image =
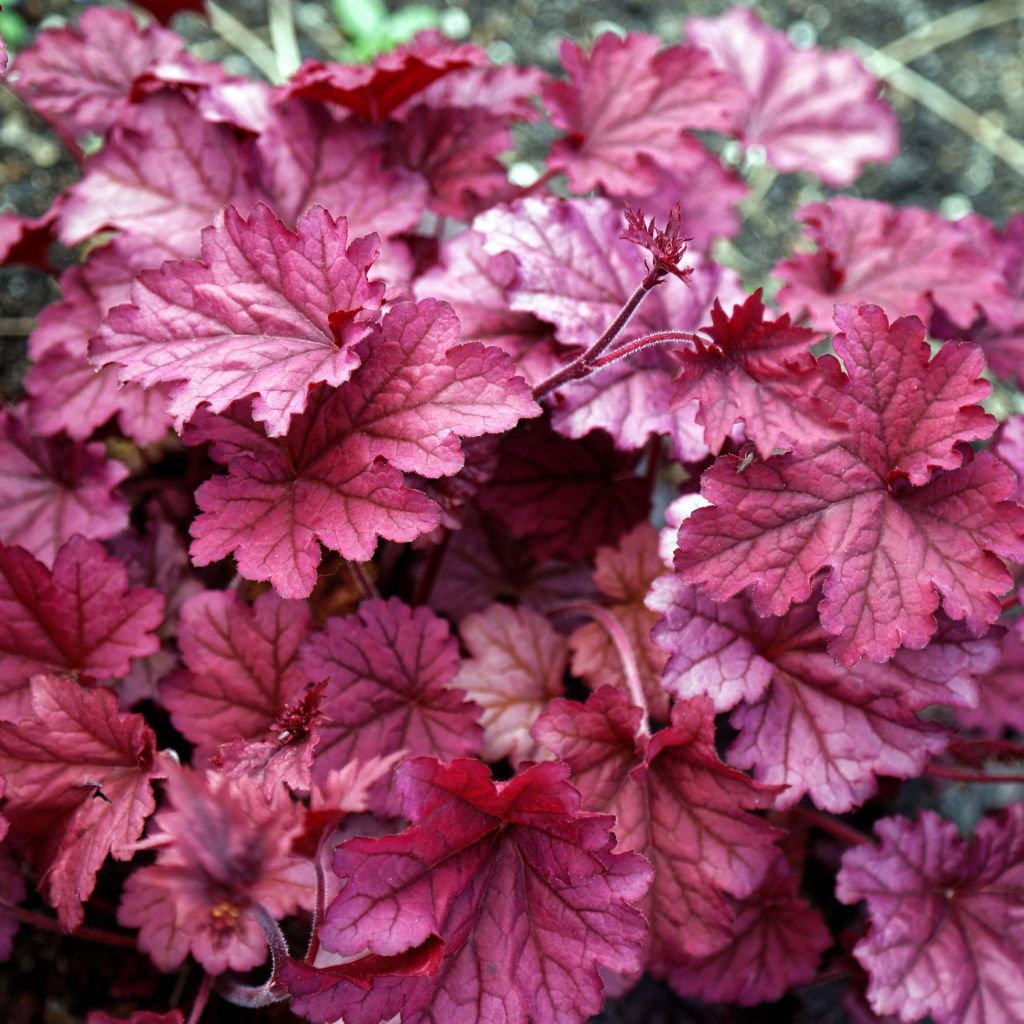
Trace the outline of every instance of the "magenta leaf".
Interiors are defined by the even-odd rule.
[[[729,943],[720,950],[705,957],[692,958],[672,969],[668,976],[669,983],[681,994],[708,1002],[731,1002],[746,1005],[775,1001],[789,988],[810,982],[813,978],[822,954],[832,943],[832,937],[820,913],[798,895],[799,877],[791,872],[780,854],[776,859],[758,889],[745,898],[731,901],[734,913]]]
[[[626,224],[624,213],[607,199],[564,199],[536,195],[484,213],[475,220],[473,228],[484,236],[484,248],[490,255],[512,252],[518,264],[518,273],[508,287],[509,305],[514,312],[529,313],[555,324],[558,341],[566,345],[587,347],[599,338],[644,277],[644,253],[622,237]],[[623,342],[644,333],[670,328],[685,329],[686,323],[678,323],[677,306],[687,302],[687,291],[671,280],[647,296],[626,331],[619,337]]]
[[[774,456],[741,469],[736,458],[721,459],[703,476],[703,493],[715,506],[697,509],[682,526],[675,564],[687,582],[703,584],[717,601],[751,586],[756,613],[782,615],[791,604],[809,598],[815,573],[829,566],[820,613],[824,627],[835,636],[830,652],[848,665],[862,656],[885,661],[899,645],[922,648],[936,629],[935,611],[941,599],[946,612],[980,634],[999,614],[998,596],[1010,587],[1010,578],[998,557],[1023,558],[1024,510],[1006,500],[1014,490],[1013,473],[985,452],[972,459],[962,442],[988,436],[995,423],[975,404],[989,389],[978,377],[983,364],[976,348],[946,346],[929,362],[922,324],[909,317],[889,325],[880,308],[840,307],[835,348],[850,372],[850,384],[827,398],[851,427],[851,435],[812,454]]]
[[[608,200],[531,197],[477,217],[473,227],[484,235],[484,249],[496,257],[514,258],[518,270],[505,289],[510,310],[530,314],[555,324],[557,340],[564,345],[587,347],[598,339],[637,289],[645,273],[642,251],[623,237],[626,216]],[[578,439],[596,428],[610,433],[621,450],[641,449],[653,434],[669,434],[676,457],[692,462],[708,454],[693,418],[695,407],[673,410],[671,377],[677,365],[664,349],[651,349],[559,390],[553,422],[559,432]],[[647,294],[633,318],[618,337],[616,344],[662,330],[692,331],[705,321],[716,296],[726,301],[742,296],[737,276],[707,261],[687,261],[695,264],[688,289],[671,280]]]
[[[598,548],[595,560],[594,582],[611,614],[617,619],[627,639],[636,662],[649,712],[655,717],[663,720],[668,718],[668,703],[660,679],[668,656],[651,640],[651,630],[658,618],[657,613],[648,609],[644,602],[653,581],[664,572],[665,567],[659,555],[657,533],[649,523],[641,523],[621,538],[617,546]],[[570,638],[573,674],[582,677],[594,691],[605,685],[624,687],[624,674],[621,658],[607,632],[598,622],[590,622],[578,628]]]
[[[984,735],[998,739],[1006,728],[1019,732],[1024,732],[1024,637],[1019,623],[1008,631],[1002,642],[1002,656],[1000,661],[987,676],[980,680],[977,705],[957,709],[957,719],[970,728],[979,730]]]
[[[199,757],[211,755],[216,747],[237,737],[247,740],[270,740],[272,727],[280,715],[302,695],[311,679],[299,668],[297,652],[311,631],[311,613],[304,603],[283,600],[273,592],[260,595],[250,607],[234,591],[206,591],[190,597],[182,606],[177,639],[188,671],[173,674],[161,685],[161,700],[170,712],[175,726],[202,751]]]
[[[370,1012],[385,1016],[390,1015],[391,999],[395,1008],[401,1008],[401,984],[394,979],[432,976],[442,962],[443,943],[433,936],[414,949],[388,957],[371,954],[336,965],[316,967],[290,958],[284,961],[281,971],[281,981],[291,994],[290,1009],[310,1021],[326,1023],[337,1019],[342,1011],[350,1020],[363,1019],[368,1003],[372,1008]],[[374,981],[377,992],[369,998],[367,991]]]
[[[203,776],[182,768],[169,775],[170,806],[158,812],[153,825],[161,844],[155,864],[136,870],[126,881],[117,920],[124,926],[138,928],[138,945],[162,971],[174,970],[190,952],[209,974],[254,968],[266,958],[267,943],[254,911],[257,905],[278,919],[312,903],[314,882],[312,863],[290,853],[291,841],[301,827],[302,810],[279,787],[269,801],[251,779],[228,780],[211,773]]]
[[[835,188],[849,185],[857,178],[864,163],[891,161],[898,149],[898,122],[890,106],[878,97],[881,83],[865,70],[860,59],[850,51],[823,52],[816,47],[797,48],[785,32],[767,27],[752,10],[735,7],[716,18],[690,18],[685,25],[687,37],[710,54],[716,66],[743,86],[747,102],[739,104],[730,127],[746,146],[761,146],[769,163],[783,172],[807,171]]]
[[[46,563],[51,565],[59,548],[74,535],[99,539],[109,538],[128,525],[128,505],[114,489],[129,473],[122,463],[106,458],[103,444],[82,445],[61,437],[47,439],[33,437],[18,412],[0,411],[0,543],[22,546]]]
[[[647,515],[649,490],[645,481],[631,474],[637,458],[616,452],[608,435],[595,430],[580,441],[572,441],[555,434],[543,421],[517,430],[502,440],[496,477],[479,498],[480,507],[504,525],[513,537],[524,539],[533,557],[539,560],[560,557],[571,559],[590,557],[601,544],[612,544]]]
[[[935,724],[920,721],[914,712],[932,704],[972,707],[978,700],[978,683],[999,657],[996,641],[971,639],[962,628],[945,623],[938,637],[921,652],[902,650],[887,664],[838,665],[826,650],[828,635],[818,622],[817,600],[796,606],[780,618],[758,616],[745,597],[717,603],[672,575],[655,582],[648,605],[665,616],[654,628],[654,638],[671,656],[664,675],[664,687],[679,699],[708,696],[720,712],[736,707],[730,722],[739,734],[727,753],[730,764],[753,770],[758,781],[784,787],[774,806],[789,809],[807,793],[820,808],[841,813],[860,805],[876,792],[876,774],[908,779],[921,774],[931,757],[945,749],[949,735]]]
[[[812,328],[829,332],[836,303],[877,303],[891,315],[913,314],[927,321],[934,301],[956,325],[970,326],[981,309],[1005,307],[1007,287],[995,263],[980,249],[968,232],[933,212],[913,207],[895,208],[881,202],[842,196],[798,209],[797,214],[818,251],[794,255],[778,264],[772,272],[785,282],[776,299],[784,308],[797,312],[807,310]]]
[[[232,437],[230,455],[214,456],[229,464],[229,475],[214,478],[200,488],[196,498],[203,513],[193,524],[192,558],[200,565],[235,552],[241,573],[251,579],[269,579],[283,597],[306,597],[313,588],[319,555],[316,539],[350,559],[370,559],[379,536],[408,542],[438,524],[439,507],[423,493],[403,485],[401,470],[432,478],[456,473],[464,463],[459,438],[501,432],[538,410],[523,379],[516,377],[510,359],[498,350],[475,344],[457,345],[458,322],[447,305],[428,300],[395,304],[363,348],[364,361],[347,384],[332,392],[320,387],[305,414],[295,419],[286,439],[270,442],[242,411],[236,419],[204,419],[192,435],[193,441]]]
[[[224,207],[232,204],[246,211],[257,197],[250,180],[250,152],[235,130],[206,121],[185,98],[163,90],[137,105],[130,123],[116,127],[101,151],[86,161],[83,179],[72,187],[60,217],[62,242],[73,245],[105,229],[122,230],[164,252],[165,258],[198,256],[200,233]]]
[[[641,852],[655,867],[651,889],[641,908],[651,921],[652,946],[647,964],[659,974],[683,957],[709,954],[729,942],[732,913],[725,894],[740,898],[750,895],[761,883],[775,856],[776,831],[748,810],[770,805],[776,789],[759,785],[718,759],[714,745],[714,723],[711,702],[701,698],[674,705],[671,725],[651,738],[638,730],[642,713],[621,690],[605,686],[582,704],[562,699],[553,701],[533,730],[538,740],[571,767],[573,784],[580,790],[585,808],[614,813],[618,849]]]
[[[94,541],[75,536],[59,550],[51,571],[21,548],[0,548],[0,686],[3,690],[2,712],[27,709],[27,685],[32,675],[76,673],[100,679],[114,679],[127,673],[133,659],[154,653],[160,644],[154,632],[163,618],[164,599],[157,591],[129,587],[125,567]]]
[[[419,277],[415,283],[415,297],[441,299],[451,304],[460,320],[462,341],[477,341],[499,347],[522,364],[530,351],[551,335],[552,328],[533,314],[511,310],[510,291],[515,283],[518,271],[518,260],[510,251],[491,256],[484,248],[485,238],[479,231],[467,230],[447,241],[443,246],[439,265]]]
[[[553,146],[548,165],[553,169],[566,172],[572,191],[584,193],[600,185],[613,194],[628,195],[636,191],[638,182],[653,188],[655,179],[643,157],[672,168],[677,146],[688,129],[724,129],[744,97],[731,78],[716,69],[710,56],[696,47],[679,45],[664,47],[655,36],[633,33],[622,39],[610,32],[599,37],[588,57],[578,45],[563,39],[560,57],[570,81],[545,83],[543,95],[554,125],[568,134]]]
[[[892,1013],[908,1024],[929,1015],[938,1024],[1000,1024],[1024,1020],[1024,995],[1019,982],[1024,946],[1024,805],[1016,804],[980,822],[970,843],[960,837],[955,825],[926,810],[915,823],[903,818],[884,818],[874,826],[880,845],[865,845],[846,851],[837,880],[837,897],[846,904],[866,899],[871,931],[856,946],[853,953],[869,974],[868,1000],[876,1014]]]
[[[40,33],[34,44],[21,53],[7,81],[28,104],[70,138],[76,138],[88,131],[103,134],[124,118],[128,110],[135,80],[154,65],[176,59],[185,53],[184,43],[179,37],[155,25],[140,29],[130,12],[105,8],[90,8],[83,11],[75,27],[53,29]]]
[[[247,220],[230,208],[221,225],[203,232],[203,261],[169,262],[161,270],[142,273],[132,291],[133,305],[115,308],[107,317],[92,352],[101,365],[113,362],[123,367],[120,377],[149,387],[162,382],[180,382],[171,390],[169,407],[179,430],[201,405],[220,413],[233,401],[254,394],[253,415],[272,436],[284,434],[293,415],[304,411],[309,386],[322,380],[334,386],[348,380],[360,360],[355,348],[379,310],[384,286],[371,284],[366,275],[379,250],[375,235],[349,242],[345,219],[337,221],[321,207],[313,208],[301,218],[293,234],[267,208],[259,204]]]
[[[695,400],[700,404],[696,419],[704,428],[704,439],[711,451],[719,451],[732,433],[737,419],[742,421],[746,434],[765,458],[778,448],[792,448],[796,442],[817,442],[838,436],[833,413],[814,397],[823,385],[838,386],[840,378],[834,363],[816,361],[809,348],[818,337],[813,331],[791,326],[789,315],[767,321],[760,288],[727,316],[719,300],[711,311],[712,324],[702,330],[712,339],[709,343],[699,336],[693,349],[681,348],[674,353],[681,366],[672,401],[678,406]]]
[[[461,69],[476,67],[486,63],[485,53],[474,45],[454,43],[435,32],[420,32],[410,43],[378,56],[371,65],[351,66],[310,60],[303,63],[286,88],[289,96],[328,101],[347,108],[364,120],[383,122],[399,107],[443,77]]]
[[[405,1024],[464,1020],[548,1024],[596,1013],[603,1001],[598,970],[631,971],[640,967],[646,930],[642,915],[629,904],[642,898],[650,879],[650,866],[635,854],[612,853],[611,818],[581,813],[578,793],[567,783],[567,768],[548,764],[531,766],[507,782],[493,783],[484,764],[460,759],[446,765],[421,757],[400,767],[398,774],[405,812],[415,823],[402,834],[378,839],[353,839],[339,847],[334,870],[348,881],[328,911],[321,933],[324,946],[347,955],[368,951],[386,957],[416,948],[435,934],[445,943],[445,955],[434,976],[403,985],[402,1018]]]
[[[426,208],[426,184],[415,172],[386,165],[386,138],[380,129],[336,117],[321,106],[297,102],[275,107],[256,144],[260,163],[260,185],[269,198],[272,209],[287,225],[294,225],[311,205],[317,204],[347,219],[350,236],[359,236],[375,232],[384,239],[415,227]]]
[[[0,726],[0,768],[8,782],[5,811],[15,831],[39,844],[36,862],[48,900],[57,908],[62,925],[70,931],[83,919],[82,903],[92,894],[98,870],[109,853],[118,860],[130,860],[146,819],[156,807],[151,783],[165,774],[156,752],[156,737],[140,715],[120,715],[115,696],[108,689],[87,689],[71,679],[40,675],[32,681],[30,703],[23,717]]]
[[[304,647],[299,664],[309,678],[328,681],[323,704],[324,721],[314,769],[315,780],[322,782],[329,771],[342,768],[349,762],[405,750],[409,756],[433,755],[447,759],[479,753],[482,745],[479,707],[465,699],[465,692],[450,685],[459,670],[458,646],[446,623],[425,608],[414,609],[396,599],[363,601],[355,615],[330,619],[322,632],[314,635]],[[373,808],[387,814],[399,813],[398,801],[385,780],[373,790]]]
[[[527,760],[540,760],[543,754],[531,735],[532,725],[551,699],[561,695],[568,658],[567,644],[544,617],[528,607],[495,604],[469,615],[460,623],[459,634],[471,657],[463,662],[454,683],[474,703],[484,710],[479,720],[483,730],[483,758],[492,762],[507,756],[515,766]]]
[[[942,310],[937,310],[930,325],[930,331],[934,336],[950,340],[969,340],[981,346],[992,371],[1001,377],[1015,379],[1019,387],[1024,375],[1024,248],[1024,215],[1010,217],[1001,233],[988,221],[977,215],[971,215],[958,222],[1001,273],[1007,292],[1007,302],[1004,309],[994,304],[966,328],[952,323]]]
[[[430,606],[457,621],[474,611],[482,610],[497,600],[512,600],[541,611],[554,604],[589,599],[592,592],[589,568],[581,562],[535,561],[523,545],[510,536],[506,528],[496,519],[475,513],[467,516],[462,525],[451,537],[445,549],[437,579],[431,591]]]
[[[79,442],[86,439],[115,415],[121,432],[142,446],[162,440],[173,423],[167,412],[167,387],[162,385],[147,390],[135,384],[120,385],[116,367],[108,366],[98,371],[90,364],[86,356],[62,348],[47,353],[29,369],[24,385],[30,396],[29,421],[34,431],[45,437],[64,432]]]

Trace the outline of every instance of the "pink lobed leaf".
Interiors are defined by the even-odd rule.
[[[725,894],[743,898],[757,889],[775,857],[776,831],[748,810],[769,805],[777,789],[762,786],[721,762],[715,753],[712,703],[702,697],[674,705],[671,725],[650,737],[637,731],[642,713],[621,690],[605,686],[581,704],[562,699],[553,701],[534,727],[535,738],[571,767],[573,784],[579,789],[586,809],[614,813],[617,849],[641,852],[655,867],[653,884],[641,907],[651,922],[652,945],[647,965],[659,974],[684,957],[709,954],[729,942],[732,913]]]
[[[927,321],[934,301],[957,325],[970,326],[981,309],[1005,307],[1007,287],[998,269],[966,230],[930,211],[913,207],[897,208],[875,201],[842,196],[801,208],[796,214],[818,251],[798,254],[779,263],[772,272],[784,281],[776,299],[782,307],[797,312],[806,309],[812,329],[830,331],[834,306],[838,303],[878,303],[891,314],[913,314]]]
[[[684,28],[689,39],[709,53],[717,67],[743,86],[747,102],[738,104],[731,127],[746,146],[763,146],[768,162],[782,172],[807,171],[835,188],[849,185],[857,178],[865,162],[890,162],[896,155],[899,136],[898,121],[889,104],[879,98],[881,83],[866,71],[859,57],[848,51],[823,52],[816,47],[797,48],[783,31],[767,27],[753,10],[735,7],[716,18],[690,18]]]
[[[427,186],[416,172],[387,165],[387,137],[381,129],[335,116],[319,105],[294,101],[274,108],[255,146],[259,161],[259,184],[276,214],[288,225],[294,225],[312,204],[322,205],[336,217],[345,216],[350,235],[359,236],[375,232],[384,239],[416,227],[427,205]]]
[[[273,723],[274,735],[268,740],[258,742],[237,737],[222,746],[211,760],[215,768],[228,778],[248,777],[258,785],[266,798],[272,799],[274,790],[286,785],[292,792],[305,793],[311,789],[314,753],[319,742],[319,726],[324,716],[320,709],[326,684],[322,682],[308,687],[304,694],[285,707]]]
[[[313,772],[317,782],[322,782],[330,771],[340,769],[353,760],[365,761],[403,749],[411,756],[433,755],[447,759],[479,753],[483,743],[479,707],[467,700],[465,692],[451,685],[459,670],[458,644],[444,621],[425,608],[414,609],[394,599],[363,601],[355,615],[330,619],[322,632],[314,635],[303,648],[299,663],[308,677],[327,680],[323,709],[325,717]],[[373,809],[385,814],[399,813],[398,799],[384,779],[371,792]]]
[[[27,709],[29,678],[40,673],[75,673],[100,679],[114,679],[127,673],[133,659],[154,653],[160,644],[155,634],[163,615],[164,599],[158,592],[143,588],[130,588],[124,565],[107,554],[98,543],[76,535],[58,551],[52,571],[21,548],[0,548],[0,685],[4,691],[1,707],[6,715]]]
[[[416,106],[403,120],[392,136],[393,150],[402,164],[423,176],[429,186],[430,208],[439,215],[469,222],[478,212],[510,199],[520,190],[509,181],[507,167],[497,158],[515,147],[510,128],[488,107],[435,107],[429,103]]]
[[[536,562],[499,521],[472,510],[459,529],[451,536],[443,555],[436,582],[431,591],[430,606],[457,621],[471,612],[481,610],[497,600],[513,601],[540,611],[553,604],[589,599],[591,595],[590,569],[581,562],[548,561]]]
[[[124,464],[105,457],[104,445],[98,444],[82,445],[63,437],[37,438],[30,434],[22,413],[0,410],[0,543],[24,547],[47,564],[51,564],[61,546],[74,535],[100,539],[111,537],[128,524],[128,503],[114,490],[129,473]]]
[[[753,771],[760,782],[785,787],[774,803],[779,810],[794,806],[806,793],[821,808],[840,814],[861,804],[876,792],[876,774],[909,779],[922,773],[930,757],[946,749],[947,731],[919,719],[914,712],[932,704],[971,706],[978,700],[978,683],[999,657],[995,639],[971,639],[962,628],[944,622],[939,636],[922,651],[899,650],[889,663],[839,666],[827,652],[828,635],[818,622],[817,599],[794,607],[782,617],[760,618],[745,597],[717,603],[671,574],[656,581],[647,604],[665,617],[653,628],[656,642],[671,655],[663,679],[664,687],[677,698],[710,697],[718,712],[736,708],[730,722],[739,734],[727,752],[729,763]]]
[[[930,363],[922,325],[909,317],[889,325],[880,308],[840,307],[835,347],[851,374],[849,386],[824,397],[852,427],[850,435],[811,454],[775,456],[740,469],[736,458],[721,459],[703,476],[703,493],[715,506],[696,510],[682,526],[675,564],[687,582],[704,584],[716,601],[731,597],[750,584],[756,613],[777,615],[810,596],[814,574],[829,566],[820,613],[824,627],[835,636],[829,651],[848,665],[863,656],[885,661],[900,644],[922,648],[937,628],[934,613],[941,599],[946,612],[980,634],[1000,613],[997,596],[1009,588],[1009,577],[998,557],[1023,557],[1024,510],[1006,500],[1013,491],[1012,473],[985,452],[972,459],[963,441],[987,437],[995,423],[974,404],[988,392],[987,384],[978,378],[982,365],[979,351],[945,346]]]
[[[497,346],[521,363],[533,348],[539,347],[552,333],[551,327],[533,314],[511,310],[510,289],[514,286],[518,270],[518,261],[511,251],[493,255],[486,252],[484,235],[475,230],[467,230],[446,241],[441,251],[439,264],[417,278],[414,287],[417,299],[432,298],[449,302],[459,317],[462,339]]]
[[[1002,231],[979,215],[969,215],[956,223],[975,243],[1001,275],[1006,289],[1006,302],[1004,308],[993,302],[970,325],[954,324],[942,310],[936,310],[930,324],[930,332],[941,339],[973,341],[982,348],[992,372],[1004,378],[1016,379],[1019,387],[1023,375],[1024,357],[1024,215],[1017,214],[1009,219]]]
[[[554,125],[568,134],[554,144],[548,162],[551,169],[566,172],[572,190],[583,194],[600,185],[613,194],[626,195],[636,192],[638,181],[653,188],[655,179],[643,157],[672,168],[677,146],[687,129],[722,129],[728,126],[734,109],[743,102],[743,96],[731,77],[717,70],[710,56],[695,46],[676,45],[664,47],[655,36],[633,33],[623,39],[610,32],[599,36],[589,56],[575,43],[563,39],[560,54],[570,81],[544,83],[543,96]]]
[[[818,335],[806,329],[791,326],[788,313],[775,320],[766,320],[760,288],[727,316],[718,299],[711,311],[711,325],[701,329],[711,338],[710,343],[699,337],[693,349],[680,349],[674,354],[682,369],[674,382],[673,406],[683,405],[694,400],[700,404],[696,419],[704,428],[704,441],[713,452],[721,449],[739,420],[762,456],[767,457],[777,448],[792,448],[796,443],[819,442],[838,436],[833,413],[815,396],[824,384],[835,388],[842,379],[834,363],[816,360],[809,350]]]
[[[456,1024],[479,1020],[520,1024],[578,1020],[600,1009],[603,1000],[597,967],[627,972],[640,966],[646,930],[642,916],[630,904],[643,896],[650,879],[650,866],[635,854],[613,853],[609,817],[580,813],[579,795],[568,783],[564,765],[532,765],[507,782],[493,783],[484,764],[462,759],[443,765],[430,758],[417,758],[399,768],[399,785],[406,813],[415,823],[401,835],[374,839],[353,839],[339,847],[334,870],[349,880],[329,909],[321,933],[325,946],[346,955],[368,951],[385,957],[415,948],[435,934],[445,943],[445,955],[434,976],[403,985],[402,1017],[406,1024],[447,1021]]]
[[[1016,626],[1008,631],[1002,641],[1001,659],[988,675],[979,680],[977,705],[957,708],[957,720],[969,728],[979,730],[983,735],[993,738],[999,738],[1007,728],[1019,733],[1024,731],[1024,638],[1019,619]]]
[[[216,477],[201,487],[196,498],[203,513],[193,524],[193,559],[200,565],[235,552],[243,576],[270,580],[283,597],[306,597],[312,589],[319,556],[316,539],[350,559],[367,560],[380,537],[407,542],[437,526],[439,507],[424,494],[403,485],[401,471],[432,477],[455,474],[464,464],[459,438],[506,431],[521,418],[539,411],[505,354],[477,344],[457,345],[458,323],[447,304],[427,301],[396,303],[360,351],[364,360],[347,384],[332,392],[320,387],[304,415],[294,419],[287,438],[270,442],[242,410],[234,419],[207,417],[190,436],[194,440],[233,436],[231,456],[217,458],[230,462],[228,476]]]
[[[151,783],[165,774],[156,752],[156,737],[140,715],[121,715],[114,694],[104,688],[88,690],[71,679],[40,675],[32,681],[30,703],[23,718],[0,725],[0,769],[8,780],[6,813],[16,831],[40,844],[36,861],[49,901],[57,908],[62,925],[70,931],[83,919],[82,903],[91,895],[99,868],[109,854],[122,861],[131,859],[146,819],[156,807]]]
[[[266,206],[258,205],[247,220],[230,207],[220,225],[203,232],[203,260],[166,263],[160,270],[141,273],[132,291],[132,305],[115,308],[107,317],[92,349],[98,364],[118,363],[122,368],[119,377],[148,386],[172,382],[169,407],[179,429],[203,405],[218,413],[236,400],[255,394],[252,411],[272,437],[286,433],[291,416],[304,411],[309,386],[322,381],[336,386],[348,380],[360,360],[354,346],[367,335],[380,307],[384,286],[369,283],[366,274],[380,250],[375,235],[349,242],[347,224],[316,206],[301,217],[294,233],[285,227]]]
[[[74,185],[60,214],[60,239],[71,246],[105,229],[122,230],[164,252],[165,258],[198,256],[200,234],[224,207],[232,204],[246,211],[258,197],[252,185],[249,147],[233,129],[206,121],[186,99],[169,91],[161,91],[135,106],[131,121],[116,128],[101,151],[85,161],[83,179]]]
[[[176,59],[185,52],[184,41],[176,35],[152,24],[141,29],[129,11],[106,8],[89,8],[83,11],[75,26],[44,31],[19,56],[7,81],[31,107],[72,139],[90,131],[103,135],[126,116],[130,106],[132,89],[137,78],[156,64]]]
[[[759,888],[745,898],[732,901],[734,913],[729,943],[720,950],[707,956],[690,959],[671,970],[668,976],[669,984],[682,995],[713,1003],[726,1002],[747,1006],[779,999],[787,989],[812,981],[823,952],[832,944],[832,937],[820,913],[798,895],[799,877],[790,871],[781,855],[776,859]]]
[[[484,710],[479,720],[483,730],[483,758],[492,762],[507,756],[515,766],[527,760],[540,760],[543,754],[531,735],[531,727],[551,699],[561,695],[568,658],[567,644],[544,617],[526,606],[513,607],[501,604],[494,604],[465,617],[459,625],[459,634],[471,657],[465,660],[453,682],[474,703]]]
[[[237,737],[247,740],[268,740],[276,719],[301,695],[311,680],[298,664],[299,648],[311,632],[311,612],[304,603],[284,600],[272,592],[260,595],[250,607],[233,591],[204,591],[189,598],[181,608],[177,639],[188,671],[176,673],[161,684],[161,701],[170,712],[176,728],[200,749],[199,758],[211,755],[216,747]]]
[[[837,897],[846,904],[866,900],[871,929],[853,951],[869,976],[868,999],[876,1014],[892,1013],[908,1024],[929,1015],[938,1024],[1008,1024],[1024,1021],[1024,994],[1019,983],[1024,947],[1024,805],[1016,804],[980,822],[970,843],[960,837],[954,824],[924,810],[916,822],[901,818],[884,818],[874,826],[880,845],[863,845],[846,851],[837,880]]]

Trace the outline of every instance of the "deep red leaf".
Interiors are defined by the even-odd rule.
[[[702,698],[675,704],[671,726],[650,737],[638,730],[642,713],[621,690],[605,686],[583,704],[561,699],[552,702],[533,730],[537,739],[572,768],[572,783],[581,791],[584,808],[614,813],[618,847],[643,853],[656,869],[652,886],[641,908],[651,921],[652,944],[647,965],[661,974],[685,956],[709,954],[729,942],[733,912],[725,895],[743,898],[757,889],[775,858],[776,831],[748,810],[769,805],[778,789],[759,785],[718,759],[714,745],[714,722],[711,702]]]
[[[704,584],[717,601],[750,587],[757,614],[779,614],[810,595],[816,573],[828,566],[820,612],[824,627],[836,637],[829,650],[847,665],[864,656],[880,661],[889,658],[898,646],[922,647],[934,633],[940,597],[945,611],[980,634],[999,614],[998,596],[1010,587],[1010,578],[999,557],[1024,558],[1024,509],[1006,500],[1014,490],[1013,473],[985,452],[973,459],[963,441],[984,438],[995,424],[975,403],[988,393],[978,350],[946,345],[930,362],[922,324],[910,317],[890,325],[879,308],[840,306],[835,347],[850,373],[850,384],[827,398],[851,427],[850,436],[810,454],[775,456],[741,468],[736,458],[721,459],[703,477],[702,491],[715,507],[698,509],[683,523],[675,564],[687,582]]]
[[[311,60],[302,65],[288,84],[286,95],[335,103],[370,121],[383,122],[399,107],[439,79],[452,72],[486,64],[485,53],[474,45],[454,43],[435,32],[421,32],[408,44],[377,57],[372,64],[348,66]]]
[[[444,943],[445,955],[434,976],[402,985],[402,1019],[408,1024],[461,1020],[548,1024],[597,1012],[603,1000],[597,968],[629,972],[640,965],[646,929],[642,916],[630,904],[643,896],[650,879],[650,867],[638,855],[612,853],[611,818],[580,813],[579,795],[567,782],[567,768],[548,764],[531,766],[507,782],[493,783],[484,764],[460,759],[446,765],[421,757],[398,769],[406,815],[416,822],[402,834],[378,839],[353,839],[339,847],[334,871],[349,879],[328,912],[321,934],[325,946],[347,955],[364,951],[388,957],[416,948],[434,935]],[[351,1024],[365,1024],[358,1013]]]
[[[114,694],[104,688],[89,690],[71,679],[39,675],[33,679],[29,706],[17,720],[0,723],[0,769],[8,780],[5,811],[14,829],[33,844],[35,865],[49,901],[57,908],[62,925],[69,931],[80,924],[83,917],[82,903],[92,894],[98,870],[109,853],[118,860],[131,860],[145,821],[155,808],[151,783],[166,774],[156,753],[156,737],[140,715],[120,715]]]
[[[133,659],[154,653],[160,645],[155,633],[163,617],[164,597],[156,591],[130,587],[124,565],[107,554],[97,542],[75,536],[58,551],[51,571],[21,548],[0,548],[0,685],[4,690],[1,707],[8,716],[16,710],[27,711],[28,681],[38,673],[75,674],[108,680],[127,674]]]
[[[317,782],[322,782],[330,770],[340,769],[353,760],[364,761],[404,749],[408,756],[432,755],[447,759],[479,753],[482,746],[479,707],[466,700],[465,692],[450,685],[459,670],[458,646],[446,623],[425,608],[414,609],[394,599],[363,601],[355,615],[330,619],[322,632],[313,636],[302,651],[300,665],[308,677],[328,681],[323,708],[325,716],[314,771]],[[386,780],[373,789],[371,807],[386,814],[398,814],[400,805]]]

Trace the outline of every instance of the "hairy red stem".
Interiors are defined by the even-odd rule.
[[[304,960],[308,964],[313,964],[320,948],[319,929],[325,916],[326,892],[326,877],[323,866],[323,845],[330,830],[325,830],[318,844],[314,859],[314,865],[316,876],[316,887],[315,904],[309,942]]]
[[[688,341],[693,342],[699,340],[699,336],[696,332],[680,331],[664,331],[645,335],[608,352],[593,363],[593,369],[601,368],[648,348],[669,344],[678,341]]]
[[[595,342],[580,355],[533,388],[533,398],[538,401],[565,383],[587,376],[592,371],[594,363],[611,344],[628,324],[648,293],[663,279],[664,271],[656,268],[648,271],[641,283],[625,303],[612,322]]]

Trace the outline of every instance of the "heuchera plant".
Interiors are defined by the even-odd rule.
[[[20,926],[136,949],[152,975],[141,988],[108,978],[109,993],[80,1011],[90,1024],[197,1024],[213,993],[256,1014],[278,1002],[312,1023],[563,1024],[585,1020],[648,975],[686,999],[746,1006],[779,1000],[777,1020],[826,982],[856,1020],[982,1024],[1024,1023],[1024,804],[1007,799],[965,834],[935,811],[953,785],[1020,777],[996,765],[1024,759],[1024,631],[1016,588],[1024,571],[1024,416],[999,421],[982,407],[997,377],[1008,394],[1022,379],[1024,215],[1003,226],[838,195],[796,212],[807,236],[773,271],[783,283],[773,304],[715,260],[716,241],[738,232],[744,182],[715,156],[716,138],[758,146],[772,167],[841,187],[897,150],[896,118],[855,56],[796,47],[746,9],[687,22],[682,45],[639,34],[562,45],[563,75],[490,63],[482,50],[428,33],[363,67],[309,61],[281,85],[242,80],[195,58],[163,24],[93,7],[74,26],[44,32],[6,71],[6,83],[82,157],[81,176],[42,218],[2,215],[5,259],[43,265],[54,237],[80,254],[33,334],[23,400],[0,413],[0,955],[9,956]],[[513,185],[506,169],[517,123],[545,118],[552,129],[546,167],[531,186]],[[160,977],[197,963],[181,1010]],[[146,4],[164,22],[178,4]]]

